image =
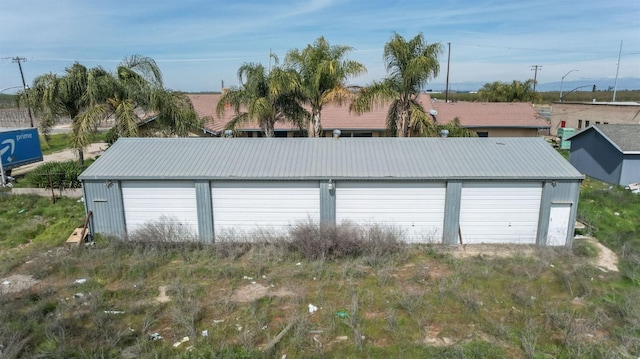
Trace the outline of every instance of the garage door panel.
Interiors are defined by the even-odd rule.
[[[212,197],[214,217],[214,229],[217,235],[231,231],[238,233],[249,234],[258,230],[268,230],[280,234],[284,234],[297,224],[309,220],[318,222],[320,215],[320,198],[318,182],[301,182],[293,181],[289,182],[212,182]]]
[[[542,190],[541,183],[508,183],[491,182],[487,183],[463,183],[460,216],[460,229],[464,243],[521,243],[534,244],[536,240]]]
[[[175,219],[177,224],[183,225],[185,231],[197,236],[198,230],[197,207],[195,187],[192,182],[166,181],[123,181],[121,185],[127,231],[131,234],[142,227],[151,222],[156,222],[162,219]]]
[[[337,223],[349,222],[365,226],[379,225],[393,228],[402,232],[407,241],[422,241],[426,240],[441,241],[444,218],[445,188],[444,183],[392,182],[388,183],[372,182],[338,182],[336,186],[336,219]]]

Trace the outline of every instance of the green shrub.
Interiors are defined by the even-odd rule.
[[[86,167],[73,160],[64,162],[51,162],[43,164],[27,175],[25,179],[31,186],[39,188],[54,188],[59,189],[80,188],[82,183],[78,180],[78,176],[84,171]]]

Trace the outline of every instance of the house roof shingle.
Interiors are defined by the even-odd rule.
[[[548,122],[537,113],[531,104],[525,103],[493,103],[453,102],[447,103],[440,101],[433,101],[428,94],[419,94],[418,100],[427,112],[434,108],[437,112],[436,118],[438,123],[448,123],[458,117],[463,127],[471,128],[488,127],[517,128],[550,128]],[[386,127],[387,106],[375,106],[372,111],[359,115],[349,111],[349,105],[328,104],[323,107],[322,116],[322,125],[325,130],[363,130],[384,131]],[[189,96],[199,116],[212,118],[203,125],[206,130],[216,133],[222,132],[234,114],[230,108],[219,119],[216,113],[216,106],[222,94],[190,94]],[[275,130],[295,130],[295,125],[284,123],[276,123]],[[242,128],[247,131],[255,131],[260,130],[256,124],[247,124]]]

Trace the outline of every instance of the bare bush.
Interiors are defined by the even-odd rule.
[[[359,256],[366,256],[368,265],[376,265],[383,263],[384,259],[405,249],[404,243],[399,240],[398,234],[391,229],[375,226],[366,228],[349,223],[343,223],[337,226],[310,222],[298,224],[290,233],[290,249],[301,254],[306,258],[310,260],[326,259],[351,258]]]

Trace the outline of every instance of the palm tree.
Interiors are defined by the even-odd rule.
[[[113,130],[117,136],[125,136],[129,137],[138,135],[138,126],[142,119],[139,114],[151,114],[156,116],[155,126],[168,135],[186,136],[189,130],[199,125],[200,121],[188,98],[183,94],[164,89],[162,85],[162,76],[159,68],[152,58],[135,55],[124,59],[117,68],[115,75],[100,67],[88,69],[78,62],[66,69],[64,75],[46,74],[36,78],[30,91],[33,109],[43,118],[41,125],[43,133],[47,134],[59,116],[66,116],[72,120],[72,128],[69,139],[71,145],[78,150],[80,164],[83,163],[83,150],[90,142],[100,123],[110,118],[114,118],[115,124]]]
[[[324,105],[331,102],[341,103],[351,97],[351,92],[344,82],[350,77],[366,73],[366,68],[361,64],[355,61],[345,59],[346,54],[353,50],[352,47],[340,45],[330,46],[324,37],[320,37],[311,45],[302,50],[294,49],[289,51],[286,57],[285,64],[288,68],[294,69],[300,76],[301,93],[302,97],[301,103],[307,105],[311,108],[309,130],[309,137],[320,137],[322,133],[321,112]]]
[[[138,126],[142,121],[144,116],[152,116],[156,118],[155,126],[160,129],[162,135],[186,136],[189,130],[198,126],[200,122],[196,113],[191,104],[183,94],[174,92],[164,89],[162,82],[162,75],[160,69],[152,58],[135,55],[124,59],[116,69],[116,73],[109,76],[88,76],[87,87],[84,97],[89,104],[88,108],[77,116],[73,124],[71,135],[71,142],[77,148],[85,148],[89,143],[99,124],[109,118],[113,118],[115,124],[113,128],[115,137],[134,137],[138,135]]]
[[[296,102],[299,85],[296,74],[289,70],[280,69],[277,65],[277,59],[276,55],[271,55],[276,61],[276,66],[268,72],[262,64],[246,63],[239,68],[238,77],[242,86],[238,88],[233,88],[222,95],[217,105],[216,112],[219,117],[223,114],[227,106],[231,106],[236,114],[227,125],[227,129],[236,130],[243,124],[250,122],[257,122],[266,137],[274,137],[274,131],[275,123],[281,121],[289,121],[301,127],[305,116],[304,109]]]
[[[376,105],[383,105],[391,102],[387,115],[387,134],[392,136],[405,137],[409,136],[411,128],[416,128],[427,135],[434,135],[435,129],[433,122],[417,100],[420,91],[439,71],[438,55],[443,51],[441,43],[428,44],[424,39],[422,33],[407,41],[400,35],[395,33],[391,40],[385,44],[383,56],[388,74],[387,78],[362,89],[358,96],[351,105],[351,109],[360,114],[371,110]]]

